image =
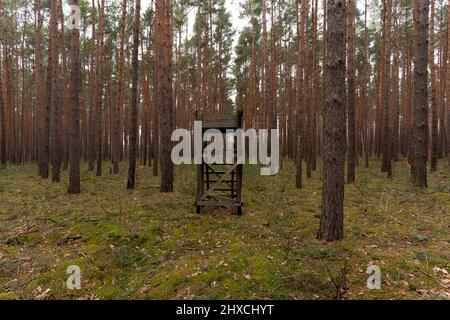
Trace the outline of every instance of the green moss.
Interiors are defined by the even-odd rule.
[[[111,284],[106,284],[95,290],[96,297],[97,296],[102,299],[110,300],[119,299],[120,297],[123,293],[123,291],[119,286]]]
[[[231,209],[214,208],[196,216],[193,204],[195,176],[194,167],[176,167],[176,193],[167,195],[158,192],[159,179],[152,176],[148,168],[138,167],[138,190],[125,191],[126,171],[122,163],[122,174],[95,178],[82,167],[82,195],[67,196],[64,184],[56,184],[36,178],[34,166],[10,167],[1,171],[0,214],[0,299],[35,298],[42,290],[51,289],[49,298],[78,298],[129,299],[133,298],[172,299],[192,298],[235,299],[309,299],[332,298],[336,295],[329,275],[337,276],[347,264],[347,298],[388,299],[439,299],[443,288],[430,275],[434,266],[445,268],[450,257],[448,246],[448,216],[450,200],[446,187],[450,182],[447,171],[430,174],[430,189],[426,192],[410,188],[407,163],[396,164],[393,181],[388,181],[379,170],[379,161],[373,160],[370,169],[358,168],[356,184],[346,184],[345,215],[345,239],[337,243],[322,243],[315,239],[319,225],[322,187],[319,172],[313,174],[313,178],[304,180],[304,189],[296,190],[293,179],[294,165],[287,161],[280,175],[273,177],[261,177],[257,166],[244,167],[244,216],[234,216]],[[380,265],[383,283],[380,291],[367,291],[365,270],[370,263]],[[82,291],[72,292],[65,287],[67,267],[74,264],[82,268]],[[62,180],[67,182],[67,173],[63,172]],[[25,232],[31,226],[32,233]]]
[[[19,298],[14,294],[15,293],[10,292],[0,292],[0,300],[15,300]]]
[[[120,268],[126,268],[131,267],[144,262],[145,260],[145,255],[140,251],[136,249],[131,247],[125,246],[126,247],[121,247],[115,250],[114,255],[114,263]]]

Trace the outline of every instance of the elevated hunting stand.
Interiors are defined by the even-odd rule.
[[[238,163],[237,146],[237,140],[235,137],[233,143],[225,143],[225,146],[233,146],[233,150],[224,150],[224,154],[228,151],[233,151],[233,160],[230,164],[224,161],[224,164],[206,163],[203,154],[205,148],[207,144],[202,142],[202,163],[197,166],[197,182],[196,205],[197,213],[201,213],[202,207],[217,207],[236,208],[238,216],[241,216],[243,203],[241,198],[243,165]],[[226,134],[227,130],[236,130],[242,128],[243,112],[239,111],[233,114],[211,115],[197,113],[197,121],[202,121],[202,136],[207,130],[214,129],[221,132],[226,142]]]

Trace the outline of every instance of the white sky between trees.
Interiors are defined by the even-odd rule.
[[[249,21],[245,18],[241,18],[242,5],[247,0],[226,0],[225,5],[228,12],[230,13],[234,31],[235,31],[235,37],[234,42],[237,43],[240,32],[243,28],[249,25]],[[379,0],[367,0],[369,8],[368,11],[368,19],[369,24],[379,20],[376,8]],[[193,31],[193,25],[195,20],[196,10],[191,10],[188,15],[189,23],[189,30]],[[147,9],[155,0],[141,0],[141,12],[145,12]],[[364,10],[365,0],[356,0],[357,6],[359,11],[362,15],[364,14]],[[319,1],[319,14],[322,15],[323,5],[323,1]],[[70,8],[67,4],[64,11],[67,17],[70,13]],[[359,18],[364,19],[364,16],[362,16]],[[118,0],[112,0],[115,1],[120,1]],[[271,0],[266,0],[269,2]]]

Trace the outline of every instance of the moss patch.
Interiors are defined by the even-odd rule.
[[[338,292],[347,299],[449,299],[448,274],[438,270],[450,270],[449,228],[450,198],[450,174],[444,163],[440,163],[441,170],[430,175],[430,188],[423,192],[410,187],[408,165],[403,162],[395,165],[393,181],[389,181],[379,172],[380,162],[373,160],[370,169],[358,169],[356,184],[346,184],[345,215],[345,241],[330,244],[319,242],[315,239],[320,217],[321,195],[320,167],[310,180],[305,178],[305,189],[295,190],[293,163],[285,163],[283,171],[276,177],[261,177],[257,166],[247,166],[244,171],[244,216],[238,217],[226,209],[211,209],[200,215],[195,214],[194,201],[195,170],[192,166],[176,167],[175,193],[167,195],[158,192],[159,180],[152,177],[150,168],[138,167],[138,188],[133,191],[126,191],[126,164],[122,164],[122,174],[94,178],[83,168],[82,184],[83,194],[75,196],[67,195],[65,183],[56,184],[36,178],[34,166],[12,167],[0,171],[0,299],[44,299],[51,298],[74,299],[257,299],[334,299]],[[70,291],[64,286],[67,279],[66,268],[71,265],[79,265],[82,271],[82,291]],[[371,263],[380,266],[382,274],[382,289],[369,291],[366,286],[366,269]],[[62,180],[67,182],[67,173],[63,173]]]

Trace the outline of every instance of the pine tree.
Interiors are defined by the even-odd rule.
[[[71,39],[71,66],[70,89],[70,106],[71,110],[70,125],[70,147],[69,158],[70,166],[69,189],[69,194],[76,194],[80,193],[80,133],[80,122],[79,118],[80,108],[80,74],[81,70],[80,65],[80,37],[79,26],[74,24],[79,21],[76,20],[72,22]],[[72,0],[71,4],[74,6],[79,6],[79,0]]]
[[[157,74],[157,104],[159,109],[161,140],[160,165],[161,169],[161,192],[169,193],[173,191],[173,164],[171,158],[171,145],[172,147],[171,137],[174,127],[174,112],[172,92],[172,59],[173,55],[172,46],[173,35],[172,22],[172,0],[156,0],[156,18],[157,24],[155,53]]]
[[[437,171],[437,167],[438,127],[438,109],[436,76],[435,55],[435,0],[431,0],[431,7],[429,29],[429,63],[431,86],[431,137],[430,160],[430,166],[431,172]]]
[[[137,142],[138,136],[138,91],[137,93],[138,85],[138,76],[139,68],[138,63],[140,23],[140,0],[136,0],[135,5],[135,15],[133,35],[132,71],[132,86],[131,116],[130,137],[129,152],[129,171],[128,176],[127,189],[134,189],[135,185],[136,175]]]
[[[296,134],[295,154],[296,168],[296,188],[301,189],[303,186],[302,176],[303,172],[303,165],[302,165],[304,153],[303,152],[303,113],[302,115],[303,107],[303,73],[304,41],[304,23],[300,19],[300,14],[304,8],[302,4],[301,0],[297,0],[297,22],[298,44],[298,52],[296,72],[296,122],[295,120],[296,128],[295,132]]]
[[[356,150],[356,122],[356,80],[355,51],[355,15],[356,5],[354,0],[348,0],[347,33],[348,38],[347,51],[347,61],[348,65],[347,74],[347,80],[348,84],[347,93],[347,106],[348,128],[348,154],[347,181],[352,184],[355,180]]]
[[[381,143],[382,159],[382,172],[387,172],[388,177],[391,177],[392,173],[392,169],[390,149],[390,124],[391,102],[390,96],[391,94],[391,80],[390,76],[391,70],[391,51],[390,47],[391,37],[392,2],[392,0],[385,0],[383,7],[383,37],[381,54],[380,59],[381,59],[380,68],[381,68],[380,75],[380,103],[382,103],[384,107],[382,111],[381,131],[382,135]]]
[[[44,99],[42,85],[42,61],[41,36],[42,25],[41,2],[40,0],[35,0],[35,15],[36,19],[35,26],[35,88],[36,104],[35,108],[36,116],[36,140],[38,157],[38,161],[39,175],[43,177],[45,169],[45,164],[40,159],[40,151],[42,147],[43,143],[43,115],[45,111],[44,106]]]
[[[59,65],[59,54],[57,38],[58,26],[58,0],[51,0],[50,37],[49,54],[51,55],[51,59],[49,59],[49,65],[51,62],[51,71],[47,76],[51,79],[46,80],[51,83],[50,87],[48,100],[51,106],[51,149],[52,181],[55,182],[60,182],[61,154],[60,120],[59,90],[60,90],[58,77]]]
[[[104,16],[105,2],[104,0],[100,0],[98,4],[99,18],[97,46],[96,58],[95,85],[94,85],[96,89],[94,99],[96,99],[97,116],[95,121],[96,137],[96,146],[97,150],[96,157],[96,176],[102,176],[103,141],[103,119],[104,75],[104,64],[103,66],[104,52],[103,48],[104,46]]]
[[[413,116],[412,139],[411,145],[412,157],[411,169],[412,179],[412,183],[414,187],[423,188],[427,188],[427,161],[428,139],[428,99],[427,84],[428,74],[427,70],[428,64],[428,27],[429,5],[429,0],[414,0],[414,77]]]
[[[345,92],[345,86],[346,68],[345,64],[346,58],[346,0],[327,0],[327,7],[328,30],[327,41],[327,63],[328,75],[327,98],[324,113],[324,123],[325,129],[323,163],[324,163],[323,174],[323,192],[322,209],[318,239],[329,241],[342,240],[344,235],[344,182],[345,160],[345,142],[346,138],[345,121],[346,99],[342,92]]]
[[[447,100],[446,98],[447,104],[447,148],[448,162],[448,166],[450,166],[450,72],[447,71],[447,89],[446,87],[447,95]],[[450,48],[448,47],[450,43],[450,29],[448,26],[447,29],[447,66],[449,69],[450,59]],[[448,14],[448,20],[447,18],[448,23],[447,26],[450,25],[450,5],[447,6]]]
[[[3,79],[2,66],[3,60],[0,53],[0,128],[0,133],[1,137],[0,146],[0,164],[1,168],[6,167],[7,158],[6,129],[6,121],[5,116],[6,118],[5,103],[5,93],[3,87]],[[2,0],[0,0],[0,36],[3,38],[4,32],[3,33],[4,28],[3,23],[3,5]],[[0,38],[0,43],[4,43],[4,39],[1,39]]]
[[[117,100],[114,113],[113,133],[112,142],[112,151],[113,173],[119,173],[120,167],[119,168],[121,143],[120,144],[121,136],[121,115],[123,107],[124,94],[123,89],[124,91],[124,72],[125,56],[124,52],[125,40],[126,23],[127,7],[127,0],[122,0],[122,12],[120,28],[120,41],[119,56],[118,67],[117,96]]]

